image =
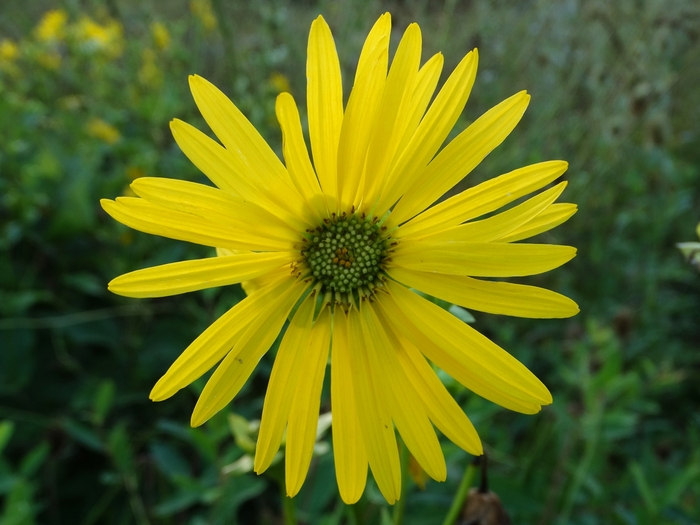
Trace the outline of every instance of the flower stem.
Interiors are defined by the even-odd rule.
[[[394,508],[393,517],[393,525],[400,525],[402,522],[405,509],[408,480],[409,451],[405,444],[401,443],[400,453],[401,469],[401,494]]]
[[[454,525],[463,507],[469,490],[475,478],[477,467],[473,462],[470,462],[466,469],[458,489],[448,513],[443,522],[443,525]]]
[[[284,482],[281,486],[281,494],[283,506],[283,510],[284,522],[285,525],[297,525],[297,522],[295,514],[295,504],[293,498],[287,497]]]

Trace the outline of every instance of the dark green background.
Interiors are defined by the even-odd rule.
[[[448,73],[467,51],[478,46],[481,60],[475,87],[455,133],[503,98],[525,88],[533,95],[527,114],[513,133],[462,185],[466,186],[520,166],[552,158],[569,160],[565,201],[578,203],[579,214],[540,241],[575,245],[580,255],[563,269],[522,281],[547,286],[573,297],[582,307],[577,318],[554,321],[520,320],[475,313],[477,327],[524,362],[551,388],[556,402],[535,417],[511,413],[476,397],[445,377],[446,383],[474,422],[491,457],[491,483],[517,524],[693,524],[700,515],[700,357],[699,344],[700,277],[675,248],[675,242],[693,241],[700,214],[700,5],[696,0],[438,1],[214,1],[215,28],[207,29],[185,1],[4,1],[0,5],[0,36],[17,42],[21,56],[0,71],[0,422],[0,524],[129,524],[282,523],[277,471],[268,476],[222,474],[221,469],[245,453],[232,438],[225,411],[198,430],[187,426],[202,380],[162,404],[148,401],[148,390],[189,342],[244,294],[238,286],[158,300],[130,300],[108,294],[105,283],[118,274],[159,263],[211,255],[211,250],[130,231],[105,215],[97,201],[122,195],[134,173],[204,181],[172,141],[167,122],[175,116],[206,129],[187,90],[187,74],[199,73],[223,88],[279,152],[280,134],[274,117],[275,73],[286,75],[301,107],[305,101],[305,44],[311,21],[322,12],[334,31],[348,91],[364,35],[382,11],[393,12],[393,48],[406,25],[417,20],[423,29],[425,57],[442,50]],[[124,26],[124,49],[117,59],[69,42],[57,45],[62,67],[53,71],[40,64],[48,45],[38,42],[32,30],[47,10],[58,5],[69,14],[69,26],[87,15],[102,24],[113,18]],[[336,490],[331,453],[316,459],[296,507],[301,521],[331,525],[349,519]],[[424,492],[411,484],[405,524],[441,523],[469,457],[445,441],[449,475],[446,483],[429,482]],[[271,352],[229,409],[251,420],[258,419],[273,357]],[[360,506],[366,523],[380,523],[388,507],[371,481]],[[121,139],[110,145],[86,132],[86,123],[98,117],[119,130]],[[172,38],[168,49],[157,49],[149,26],[154,20],[165,24]]]

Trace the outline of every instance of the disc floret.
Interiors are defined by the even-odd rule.
[[[340,293],[346,294],[362,288],[373,289],[383,268],[383,264],[390,242],[385,227],[380,224],[377,218],[371,219],[362,214],[353,213],[349,214],[338,215],[334,214],[315,229],[308,231],[302,252],[313,279],[322,284],[322,292]]]

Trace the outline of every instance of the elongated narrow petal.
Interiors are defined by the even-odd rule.
[[[354,202],[358,207],[363,200],[370,209],[375,202],[378,191],[383,187],[385,179],[397,153],[400,143],[410,124],[411,112],[420,63],[422,38],[419,26],[415,23],[408,26],[398,46],[387,77],[369,142],[363,182],[360,186],[361,189]]]
[[[444,57],[440,52],[433,56],[419,69],[410,105],[407,109],[405,121],[404,132],[397,147],[397,153],[401,155],[412,138],[418,127],[434,94],[436,88],[444,65]]]
[[[288,496],[293,497],[299,492],[308,472],[312,457],[316,436],[320,408],[321,394],[330,345],[331,328],[329,308],[325,308],[320,314],[314,325],[311,339],[306,348],[300,348],[305,365],[303,372],[303,380],[298,383],[291,410],[287,434],[285,464],[286,486]]]
[[[266,253],[262,252],[178,262],[135,271],[120,276],[112,280],[107,287],[115,294],[136,298],[163,297],[209,288],[234,284],[256,277],[297,260],[300,255],[292,252],[278,252]]]
[[[387,76],[389,38],[391,30],[391,17],[386,13],[376,22],[363,46],[353,88],[349,98],[342,125],[338,147],[338,188],[341,212],[349,209],[356,197],[366,161],[368,147]]]
[[[506,211],[483,220],[470,222],[444,230],[440,232],[427,235],[424,239],[432,241],[457,241],[486,243],[501,239],[530,221],[544,211],[559,197],[568,183],[565,181]]]
[[[223,190],[259,205],[291,226],[297,229],[304,228],[305,223],[277,202],[274,195],[269,194],[264,186],[256,184],[255,174],[244,160],[237,156],[230,153],[226,149],[203,133],[192,126],[175,118],[170,124],[172,133],[179,147],[195,166],[201,170],[211,181]]]
[[[289,416],[295,391],[297,390],[302,371],[306,367],[300,350],[307,347],[310,340],[313,317],[317,296],[310,294],[302,303],[296,312],[281,342],[273,367],[265,397],[259,433],[255,452],[254,469],[259,474],[265,471],[270,465],[279,448]]]
[[[361,433],[367,453],[370,468],[380,490],[389,504],[393,504],[400,496],[401,488],[401,470],[394,428],[387,402],[389,398],[385,378],[379,375],[377,369],[371,366],[369,344],[362,331],[359,312],[351,310],[349,314],[349,344],[350,368]]]
[[[509,277],[534,275],[555,269],[572,259],[576,253],[576,249],[570,246],[530,244],[477,243],[417,240],[404,247],[401,244],[391,259],[391,265],[415,270],[460,275],[491,277]]]
[[[569,203],[560,203],[552,205],[543,212],[531,220],[509,234],[498,239],[499,242],[514,242],[532,237],[538,234],[548,231],[565,222],[577,212],[577,205]]]
[[[292,183],[286,169],[274,152],[254,127],[233,103],[216,87],[201,77],[194,75],[189,77],[191,90],[196,103],[206,121],[231,155],[237,158],[239,163],[247,167],[247,172],[251,174],[252,180],[256,187],[261,187],[273,202],[296,217],[303,216],[303,199]]]
[[[449,393],[432,368],[417,348],[402,334],[393,330],[391,321],[384,317],[383,309],[377,307],[377,313],[383,328],[394,341],[398,358],[410,383],[423,403],[430,418],[445,436],[469,453],[479,455],[483,453],[482,445],[476,430],[473,425],[454,399]],[[383,301],[381,296],[378,301]]]
[[[238,230],[211,222],[194,215],[170,209],[139,198],[120,197],[113,201],[104,198],[100,202],[104,210],[116,220],[130,227],[143,232],[212,247],[221,247],[240,250],[277,251],[289,251],[293,249],[293,243],[289,241],[279,241],[259,236],[248,231]]]
[[[282,275],[265,287],[240,302],[224,314],[191,343],[156,384],[150,394],[150,399],[154,401],[161,401],[168,398],[200,377],[217,363],[231,350],[247,328],[265,309],[266,305],[276,297],[288,291],[293,285],[293,280],[287,275]]]
[[[286,92],[280,94],[277,99],[276,112],[283,136],[283,151],[288,170],[293,183],[308,205],[307,217],[318,223],[327,215],[326,203],[317,178],[311,163],[302,130],[300,118],[296,104],[292,96]]]
[[[396,237],[415,236],[422,236],[449,228],[471,219],[486,214],[499,208],[545,186],[560,176],[566,171],[568,164],[563,161],[548,161],[518,169],[482,183],[444,201],[427,210],[400,227],[396,232]]]
[[[446,146],[415,181],[413,186],[407,188],[406,193],[394,210],[391,217],[392,224],[398,224],[414,216],[435,201],[475,168],[490,152],[503,142],[520,120],[530,100],[530,96],[523,91],[507,99],[484,114]]]
[[[192,414],[191,423],[193,427],[200,426],[230,402],[241,389],[259,361],[277,337],[293,306],[308,287],[306,283],[298,281],[270,301],[264,310],[250,323],[245,332],[217,368],[205,386]]]
[[[365,488],[367,477],[368,458],[358,420],[358,412],[351,371],[348,336],[348,318],[341,308],[337,308],[334,314],[331,361],[331,393],[333,428],[332,434],[336,475],[340,494],[345,504],[354,504],[359,500]]]
[[[299,232],[264,208],[242,198],[205,185],[181,180],[150,177],[143,177],[133,181],[130,186],[136,194],[152,203],[194,215],[206,220],[229,225],[237,229],[248,230],[254,229],[258,235],[295,242],[299,239]]]
[[[384,300],[379,303],[379,307],[385,314],[385,318],[390,322],[392,330],[396,333],[403,333],[420,350],[423,355],[445,371],[464,386],[478,395],[510,410],[526,414],[535,414],[541,410],[541,403],[524,401],[515,396],[508,386],[502,384],[493,384],[479,374],[480,370],[474,370],[468,357],[463,356],[463,343],[460,347],[448,346],[446,350],[417,327],[421,322],[414,323],[407,317],[393,300]]]
[[[574,301],[556,292],[533,286],[501,282],[483,281],[460,275],[448,275],[423,272],[396,267],[389,270],[389,275],[398,281],[433,296],[470,309],[496,314],[530,318],[566,318],[577,314],[580,310]]]
[[[248,165],[250,172],[256,176],[258,181],[271,190],[282,190],[291,186],[286,169],[266,142],[255,128],[229,98],[216,87],[205,79],[197,75],[191,75],[189,79],[191,91],[197,105],[207,123],[226,148],[229,153],[239,158]]]
[[[392,416],[398,430],[409,449],[424,470],[435,480],[444,481],[446,477],[446,465],[438,439],[426,413],[424,404],[409,381],[396,354],[397,349],[382,328],[371,304],[365,304],[360,311],[361,326],[366,340],[369,344],[370,364],[388,384],[387,394]]]
[[[314,163],[324,194],[334,201],[337,197],[337,151],[343,117],[343,97],[341,73],[339,61],[331,31],[323,17],[319,16],[312,24],[309,36],[306,72],[307,78],[307,106],[310,138]]]
[[[446,311],[398,284],[388,282],[387,286],[392,298],[405,317],[448,355],[458,363],[470,369],[472,374],[488,384],[494,389],[529,404],[549,404],[552,400],[551,395],[547,389],[527,368],[497,345]],[[448,365],[447,372],[452,373]],[[431,355],[426,356],[432,360]]]
[[[391,173],[380,198],[377,208],[379,216],[396,202],[403,193],[413,185],[442,144],[457,120],[465,105],[475,79],[479,53],[475,50],[466,55],[450,76],[436,97]]]

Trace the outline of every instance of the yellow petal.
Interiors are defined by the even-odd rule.
[[[305,211],[307,219],[318,223],[327,216],[326,203],[311,163],[304,139],[298,110],[295,102],[291,94],[284,92],[277,97],[276,108],[276,113],[283,135],[283,150],[286,163],[292,181],[308,206],[308,210]]]
[[[385,309],[386,316],[397,326],[402,326],[401,319],[405,321],[405,331],[426,356],[467,387],[486,398],[509,408],[517,410],[511,401],[520,401],[523,409],[538,411],[540,405],[552,403],[551,395],[547,389],[526,367],[497,345],[443,309],[412,292],[399,284],[386,282],[390,297],[377,304]]]
[[[465,105],[475,79],[479,53],[475,50],[466,55],[450,76],[434,100],[389,176],[377,207],[377,214],[380,216],[395,203],[408,188],[411,188],[442,144],[457,120]]]
[[[420,68],[416,79],[415,86],[409,106],[406,110],[406,117],[405,121],[404,132],[397,147],[397,156],[401,155],[410,141],[419,125],[432,98],[441,74],[444,63],[444,57],[440,52],[432,57]],[[398,158],[395,157],[392,167]]]
[[[169,296],[209,288],[234,284],[257,277],[296,260],[299,256],[298,252],[280,252],[266,253],[262,252],[177,262],[131,272],[113,279],[108,286],[109,290],[116,294],[129,297],[140,298]]]
[[[503,142],[520,120],[530,100],[530,96],[523,91],[505,100],[484,114],[447,145],[406,190],[405,194],[392,213],[391,218],[392,224],[398,224],[412,217],[430,205],[469,173],[494,149]]]
[[[283,338],[275,359],[265,397],[255,453],[254,468],[255,472],[259,474],[265,471],[271,463],[280,446],[284,431],[288,421],[294,395],[299,383],[300,376],[305,367],[300,352],[309,345],[314,312],[317,296],[310,294],[302,303],[296,312]]]
[[[348,317],[340,308],[336,308],[333,319],[333,330],[331,362],[331,394],[333,425],[332,434],[336,475],[340,496],[346,504],[355,504],[360,498],[366,485],[368,460],[359,424],[351,371],[348,341]]]
[[[471,243],[460,241],[451,242],[439,241],[418,240],[404,244],[400,244],[389,261],[391,265],[421,271],[463,275],[493,277],[508,277],[533,275],[549,271],[566,263],[576,255],[576,249],[570,246],[537,244]]]
[[[419,26],[414,23],[408,26],[399,44],[389,72],[371,133],[368,150],[361,195],[368,208],[373,207],[378,191],[382,188],[392,162],[397,153],[398,147],[410,124],[411,113],[416,81],[420,65],[422,37]],[[360,205],[360,199],[356,195],[355,204]]]
[[[548,161],[521,168],[482,183],[444,201],[427,210],[399,228],[395,233],[395,237],[416,236],[422,236],[446,229],[495,210],[519,198],[543,187],[557,178],[566,171],[568,164],[563,161]]]
[[[200,426],[230,402],[240,390],[264,354],[268,350],[279,334],[293,306],[308,287],[307,283],[298,280],[291,287],[270,300],[263,311],[252,321],[234,347],[219,365],[205,386],[192,413],[191,424],[194,427]]]
[[[531,220],[509,234],[498,239],[499,242],[513,242],[529,238],[552,229],[566,221],[577,212],[577,205],[569,203],[559,203],[552,205],[543,212]]]
[[[234,195],[238,195],[250,198],[251,194],[259,193],[248,183],[243,166],[236,165],[235,159],[219,144],[191,125],[178,119],[173,119],[170,123],[170,129],[177,144],[190,161],[201,171],[218,187]],[[242,182],[243,188],[239,188],[239,181]]]
[[[311,25],[308,44],[306,73],[307,77],[307,105],[309,132],[314,163],[323,192],[331,198],[334,206],[337,196],[337,158],[338,144],[343,117],[343,100],[341,71],[334,41],[330,29],[321,15]]]
[[[377,370],[371,366],[369,344],[362,331],[359,312],[351,310],[348,317],[348,330],[350,365],[350,371],[352,375],[353,388],[362,438],[364,442],[371,471],[381,492],[389,504],[393,504],[399,497],[401,490],[401,470],[395,434],[390,411],[387,405],[389,398],[385,378],[377,374]]]
[[[388,13],[381,16],[368,35],[362,50],[354,83],[348,102],[342,124],[338,146],[338,165],[337,170],[340,205],[339,211],[349,210],[357,194],[362,173],[365,166],[368,145],[386,80],[388,60],[388,50],[391,27],[391,19]]]
[[[482,445],[476,430],[468,418],[447,390],[430,365],[415,346],[399,332],[393,331],[391,322],[384,317],[383,311],[380,307],[377,311],[380,321],[389,334],[400,343],[395,345],[399,360],[410,383],[413,387],[424,405],[429,417],[445,436],[469,453],[479,455],[483,453]]]
[[[116,220],[134,229],[151,234],[213,247],[220,247],[241,250],[274,251],[291,251],[295,245],[291,242],[264,238],[244,230],[221,225],[184,212],[176,211],[150,202],[140,198],[120,197],[113,201],[104,198],[100,202],[104,210]]]
[[[397,356],[397,344],[389,339],[376,316],[371,304],[365,302],[360,311],[360,318],[365,340],[369,345],[370,364],[378,376],[383,378],[387,385],[385,389],[393,420],[406,445],[425,471],[435,480],[443,482],[446,478],[446,465],[439,442],[425,410],[424,404],[409,381]]]
[[[243,159],[232,154],[216,142],[203,133],[192,126],[175,118],[170,124],[171,130],[178,145],[191,162],[221,189],[246,200],[257,204],[297,230],[304,229],[305,223],[288,211],[287,206],[281,205],[275,201],[275,195],[263,184],[259,184],[249,166]]]
[[[506,211],[483,220],[470,222],[441,231],[424,237],[425,240],[436,241],[461,241],[473,243],[477,242],[482,243],[498,240],[516,230],[536,217],[550,206],[560,195],[568,183],[565,181]]]
[[[149,177],[143,177],[133,181],[130,186],[136,194],[150,202],[221,224],[226,224],[241,230],[254,230],[257,234],[267,237],[295,242],[299,240],[299,232],[262,207],[238,197],[215,188],[196,183],[173,179]]]
[[[566,318],[577,314],[580,310],[574,301],[556,292],[533,286],[500,282],[483,281],[464,276],[448,275],[416,271],[398,267],[389,269],[389,275],[401,283],[431,295],[466,308],[490,313],[530,318]]]
[[[293,214],[299,214],[303,208],[303,200],[292,183],[285,167],[255,128],[226,95],[205,79],[196,75],[189,76],[191,92],[200,111],[212,130],[225,146],[228,152],[247,168],[246,172],[250,174],[248,179],[264,191],[279,206]]]
[[[256,293],[250,295],[225,313],[196,338],[178,358],[153,388],[150,394],[150,399],[154,401],[161,401],[168,398],[200,377],[225,356],[240,338],[248,326],[263,312],[266,305],[272,300],[292,288],[295,281],[293,277],[284,274]]]
[[[314,324],[310,343],[305,347],[299,348],[305,366],[296,373],[303,374],[303,380],[299,382],[293,401],[288,425],[285,461],[286,490],[289,497],[295,496],[299,491],[306,477],[312,457],[315,442],[318,423],[322,387],[329,353],[331,329],[329,308],[324,308]]]

